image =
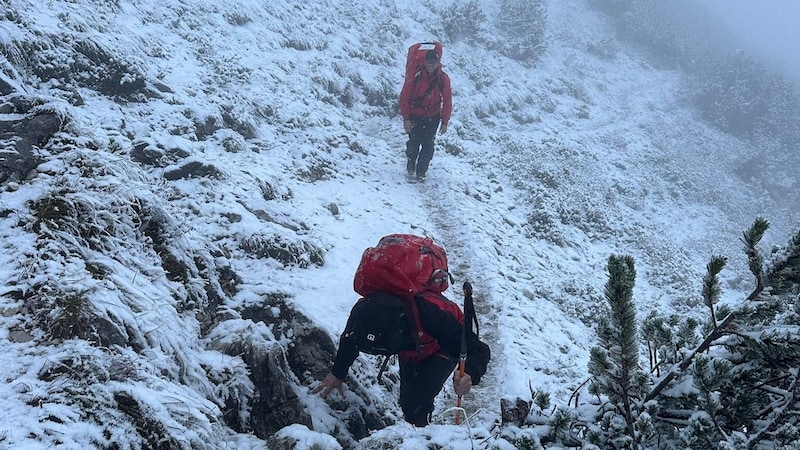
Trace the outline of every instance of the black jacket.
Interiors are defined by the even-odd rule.
[[[417,305],[422,326],[427,333],[436,338],[442,349],[438,352],[455,360],[459,359],[462,333],[462,325],[455,316],[421,297],[414,298]],[[467,357],[465,369],[472,379],[473,384],[478,384],[481,378],[485,374],[490,358],[490,350],[488,346],[477,338],[473,332],[467,332]],[[348,338],[348,331],[354,325],[352,313],[342,334],[333,367],[330,372],[339,379],[345,379],[347,372],[359,353],[358,347],[353,339]],[[412,338],[413,320],[405,320],[406,327],[403,331],[404,338],[401,350],[415,350],[415,344]],[[375,295],[389,295],[380,293]]]

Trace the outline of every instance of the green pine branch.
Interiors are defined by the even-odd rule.
[[[723,256],[712,256],[711,261],[706,265],[707,272],[703,279],[702,297],[705,304],[710,309],[712,323],[715,329],[717,325],[714,307],[719,300],[721,293],[721,289],[718,275],[725,266],[727,259]]]
[[[748,258],[748,265],[756,280],[756,286],[753,292],[748,296],[747,300],[753,300],[764,290],[763,269],[763,257],[757,247],[770,225],[767,219],[759,216],[751,227],[744,232],[741,240],[744,245],[744,250]]]

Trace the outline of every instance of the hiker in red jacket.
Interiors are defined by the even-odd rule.
[[[440,134],[444,134],[447,130],[452,110],[452,99],[450,78],[443,70],[440,63],[441,54],[435,49],[430,49],[425,56],[424,69],[417,72],[413,78],[406,79],[400,94],[400,110],[404,123],[404,128],[409,137],[406,146],[406,154],[408,158],[407,169],[410,178],[415,174],[417,181],[423,181],[434,153],[434,139],[438,127]]]
[[[414,298],[421,329],[436,340],[428,345],[435,345],[435,353],[421,357],[413,338],[414,320],[408,319],[403,307],[397,298],[385,293],[377,293],[369,296],[369,301],[361,301],[354,306],[342,335],[331,372],[312,390],[312,394],[320,394],[324,399],[334,389],[343,395],[342,384],[351,366],[360,352],[370,353],[399,354],[400,378],[400,395],[399,402],[406,421],[420,427],[428,425],[434,406],[434,400],[451,374],[454,390],[459,397],[469,392],[472,385],[476,385],[485,373],[490,359],[490,348],[471,331],[466,334],[467,356],[464,376],[454,370],[458,362],[462,336],[463,317],[460,308],[440,295],[428,293]],[[396,339],[399,351],[385,352],[386,347],[394,347]],[[372,345],[378,343],[385,347],[376,352]]]

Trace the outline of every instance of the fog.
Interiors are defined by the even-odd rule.
[[[705,5],[711,13],[717,15],[728,29],[740,39],[743,50],[763,59],[765,64],[781,72],[794,81],[800,83],[800,46],[800,35],[797,31],[797,25],[800,20],[800,0],[772,0],[768,2],[759,2],[751,0],[695,0],[700,4]]]

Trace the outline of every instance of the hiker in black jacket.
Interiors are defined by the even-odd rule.
[[[406,421],[416,426],[424,426],[429,423],[436,395],[441,391],[448,376],[453,373],[453,387],[459,397],[469,392],[472,385],[478,384],[481,378],[485,374],[490,357],[490,349],[470,329],[467,333],[467,358],[463,378],[456,369],[461,347],[463,315],[457,305],[438,294],[426,293],[413,299],[417,308],[410,307],[389,294],[377,293],[369,296],[369,301],[362,300],[354,306],[340,340],[338,349],[331,372],[311,392],[325,398],[334,389],[343,394],[342,384],[350,367],[360,352],[387,354],[386,348],[376,351],[370,344],[383,339],[398,337],[398,348],[390,354],[399,354],[400,374],[400,404]],[[417,322],[429,340],[420,344],[423,338],[413,339],[417,334]],[[382,325],[398,322],[397,331],[393,325]],[[387,308],[386,304],[401,306]]]

